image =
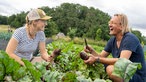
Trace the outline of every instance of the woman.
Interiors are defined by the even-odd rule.
[[[45,45],[45,35],[43,31],[44,31],[45,27],[47,24],[47,19],[48,21],[51,17],[46,15],[44,11],[40,9],[34,9],[32,10],[27,14],[26,19],[26,25],[17,29],[16,29],[9,42],[6,49],[6,53],[12,58],[14,59],[22,65],[24,65],[23,61],[21,61],[21,58],[24,58],[28,60],[31,60],[33,56],[33,52],[35,52],[35,51],[39,45],[39,49],[41,56],[41,58],[46,61],[51,61],[53,60],[52,56],[49,56],[46,50]]]
[[[130,31],[128,25],[128,20],[126,16],[127,15],[121,14],[115,14],[111,19],[109,22],[109,25],[110,33],[108,33],[114,37],[111,37],[104,49],[100,54],[97,54],[93,48],[90,47],[92,46],[86,46],[84,50],[84,51],[89,52],[92,54],[89,58],[88,60],[84,60],[84,62],[88,64],[92,64],[97,61],[98,62],[105,64],[107,64],[106,71],[110,78],[113,82],[123,82],[123,79],[120,78],[113,75],[112,74],[112,73],[114,69],[114,65],[116,61],[120,58],[124,58],[128,59],[133,62],[141,63],[142,67],[142,69],[136,71],[136,72],[132,78],[129,82],[144,82],[144,78],[146,74],[146,66],[145,62],[143,49],[138,39],[134,34],[130,33]],[[113,57],[114,58],[105,58],[111,53]]]

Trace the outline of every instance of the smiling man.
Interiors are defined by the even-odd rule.
[[[111,19],[109,22],[109,27],[110,33],[108,33],[114,37],[111,37],[104,49],[100,54],[96,53],[96,52],[91,46],[85,47],[84,51],[92,53],[88,60],[84,60],[84,62],[88,64],[92,64],[97,61],[98,62],[108,65],[106,67],[106,71],[110,78],[113,82],[123,82],[123,79],[120,78],[116,76],[112,75],[112,73],[114,69],[114,65],[116,61],[120,58],[124,58],[128,59],[133,62],[141,63],[142,67],[139,71],[139,68],[134,75],[130,80],[129,82],[146,82],[144,81],[146,74],[146,66],[145,62],[143,49],[138,39],[134,34],[130,33],[127,16],[123,14],[115,14]],[[108,55],[110,55],[110,52],[112,54],[113,58],[107,58]]]

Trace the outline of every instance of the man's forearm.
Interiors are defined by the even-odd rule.
[[[119,58],[108,58],[100,57],[99,59],[97,58],[100,62],[101,63],[110,65],[114,65],[115,63],[118,59]]]

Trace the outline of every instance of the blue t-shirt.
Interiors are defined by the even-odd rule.
[[[119,58],[120,56],[121,51],[124,50],[130,50],[132,53],[130,58],[128,59],[133,62],[141,63],[142,67],[142,69],[136,71],[136,73],[143,77],[146,76],[146,66],[145,62],[143,49],[141,45],[139,39],[133,34],[128,32],[126,33],[125,33],[123,37],[119,48],[118,49],[116,42],[117,44],[116,38],[114,37],[111,38],[108,42],[104,49],[106,52],[112,53],[112,56],[115,58]]]

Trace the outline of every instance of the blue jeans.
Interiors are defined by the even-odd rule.
[[[144,77],[144,82],[146,82],[146,77]]]
[[[136,74],[136,73],[133,75],[132,79],[129,82],[146,82],[146,81],[145,81],[146,80],[146,78],[142,78],[139,74]],[[145,79],[145,80],[144,80]]]

